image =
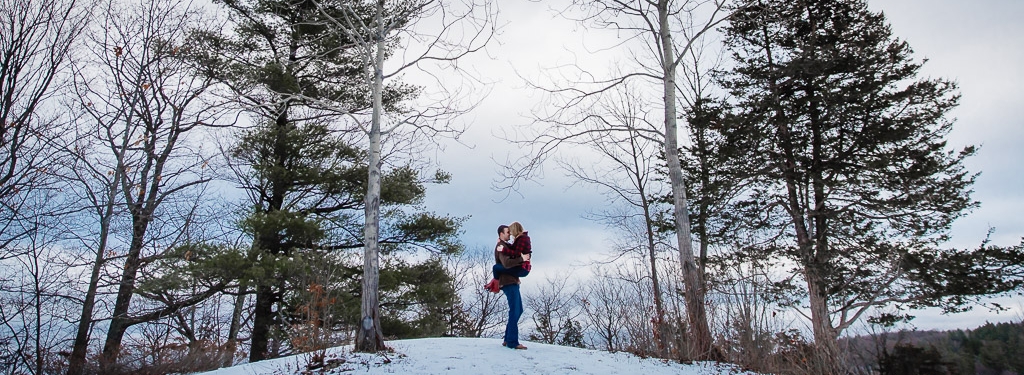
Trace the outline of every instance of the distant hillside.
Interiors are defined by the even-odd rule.
[[[842,339],[842,345],[848,348],[848,360],[859,373],[865,373],[869,370],[882,370],[882,374],[901,374],[896,368],[934,368],[937,374],[984,375],[1024,375],[1024,321],[1016,323],[989,323],[972,330],[932,331],[902,331],[876,335],[860,336]]]

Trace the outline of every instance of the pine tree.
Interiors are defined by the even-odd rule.
[[[274,126],[261,127],[244,134],[233,155],[236,161],[252,168],[245,185],[253,198],[270,197],[274,199],[260,200],[242,224],[255,240],[249,257],[252,267],[251,285],[257,287],[253,337],[268,344],[272,333],[295,321],[294,310],[305,302],[295,299],[295,292],[309,287],[307,280],[311,274],[331,274],[329,278],[317,281],[339,297],[336,323],[358,325],[358,312],[348,308],[358,305],[358,284],[361,264],[350,264],[350,258],[325,254],[362,248],[359,214],[362,208],[366,166],[365,152],[353,147],[321,125],[306,123],[281,129]],[[383,256],[399,259],[384,264],[394,268],[386,271],[391,279],[386,288],[399,292],[389,303],[390,315],[406,316],[409,294],[444,283],[448,275],[432,273],[430,279],[419,276],[428,271],[445,270],[434,263],[408,264],[399,260],[411,251],[424,248],[437,253],[461,252],[461,246],[455,239],[461,220],[415,210],[425,195],[424,181],[412,167],[393,169],[382,178],[382,205],[387,208],[382,232]],[[454,292],[434,295],[439,301],[423,301],[423,306],[451,303],[441,297],[453,298]],[[400,331],[392,334],[403,336],[416,334]]]
[[[938,350],[933,345],[926,349],[910,345],[901,344],[895,346],[891,353],[887,352],[883,354],[879,361],[879,375],[949,375],[958,373],[955,368],[951,368],[950,364],[944,360]]]
[[[782,229],[788,235],[769,238],[765,249],[798,265],[792,272],[803,279],[794,303],[807,300],[819,359],[830,363],[837,357],[836,338],[872,306],[901,302],[912,306],[935,305],[948,293],[918,279],[915,268],[924,271],[938,263],[920,255],[937,254],[936,246],[945,239],[952,222],[977,204],[969,197],[975,175],[965,170],[963,161],[975,152],[974,146],[951,151],[944,140],[953,125],[945,116],[959,102],[955,84],[947,79],[918,79],[921,63],[913,60],[910,45],[894,37],[883,15],[869,11],[864,0],[749,0],[728,26],[726,43],[736,64],[722,81],[735,97],[742,121],[737,131],[751,135],[744,154],[749,160],[760,160],[763,168],[752,171],[754,184],[746,196],[744,216],[756,227]]]
[[[215,78],[231,89],[240,105],[249,110],[257,125],[243,132],[231,152],[231,163],[240,184],[248,194],[251,210],[241,224],[252,239],[250,280],[256,295],[254,311],[250,362],[268,358],[272,336],[286,324],[299,302],[293,301],[293,292],[307,289],[302,272],[353,268],[338,257],[308,256],[320,253],[362,248],[361,228],[368,167],[367,153],[351,134],[359,124],[351,123],[345,115],[367,110],[371,106],[366,94],[370,87],[361,77],[367,66],[361,55],[353,49],[352,36],[329,24],[330,15],[343,11],[372,18],[373,10],[358,2],[293,0],[260,1],[226,0],[217,1],[229,10],[236,23],[229,33],[200,35],[204,49],[195,56],[207,75]],[[460,220],[424,212],[405,212],[422,202],[427,178],[410,167],[399,167],[382,174],[380,203],[386,210],[381,232],[382,244],[398,249],[408,244],[443,252],[460,251],[460,245],[453,239]],[[383,88],[384,109],[393,110],[398,102],[416,93],[416,88],[394,81]],[[309,259],[332,259],[336,262],[311,267]],[[337,272],[339,280],[352,280],[354,272]],[[329,289],[342,284],[329,284]]]
[[[1024,373],[1024,359],[1019,354],[1024,348],[1024,323],[1002,323],[994,324],[989,322],[984,325],[973,330],[966,332],[959,330],[949,332],[949,347],[947,351],[958,360],[959,366],[962,372],[971,373],[989,371],[1010,371],[1018,373]]]
[[[563,324],[561,329],[562,335],[558,343],[560,345],[581,348],[585,348],[584,337],[582,327],[580,323],[571,319],[567,319]]]
[[[237,164],[251,168],[249,173],[243,176],[243,185],[249,192],[254,209],[243,222],[243,227],[254,239],[249,258],[252,265],[251,277],[256,293],[250,361],[265,359],[270,354],[268,346],[273,329],[283,323],[282,318],[272,307],[284,301],[287,290],[293,287],[301,288],[305,286],[288,286],[285,281],[300,276],[295,273],[304,269],[298,252],[316,249],[323,246],[326,236],[325,219],[336,212],[359,207],[359,193],[344,190],[345,186],[359,180],[359,152],[331,134],[324,125],[286,123],[282,126],[272,123],[249,131],[242,136],[232,155]]]

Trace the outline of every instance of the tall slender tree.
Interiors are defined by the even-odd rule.
[[[50,284],[54,247],[50,241],[61,233],[57,214],[65,207],[56,206],[59,180],[52,177],[60,164],[60,158],[54,157],[58,149],[54,140],[69,130],[70,120],[53,109],[60,108],[56,96],[69,81],[68,67],[74,58],[75,46],[88,22],[90,1],[52,0],[31,1],[3,0],[0,4],[0,79],[0,266],[6,275],[0,279],[0,342],[6,343],[1,356],[6,370],[21,369],[41,374],[47,356],[49,333],[43,329],[56,321],[45,317],[60,314],[50,302],[61,294],[56,285]]]
[[[441,95],[439,99],[431,98],[407,105],[386,107],[385,90],[399,75],[428,67],[455,73],[461,72],[456,62],[466,56],[482,50],[494,34],[494,10],[491,0],[474,0],[462,2],[451,2],[443,0],[403,0],[392,2],[381,0],[362,0],[345,5],[337,12],[325,5],[323,15],[332,21],[332,27],[343,32],[355,45],[354,49],[363,59],[362,81],[369,86],[371,108],[368,127],[362,128],[369,145],[369,160],[364,208],[364,261],[361,311],[362,323],[356,338],[356,350],[372,353],[384,348],[380,309],[379,284],[381,177],[384,164],[382,149],[385,140],[420,135],[428,140],[444,136],[457,138],[462,132],[461,128],[453,125],[451,120],[473,108],[480,97],[472,98],[440,78],[434,83]],[[402,52],[392,68],[384,69],[392,46]],[[437,27],[431,29],[424,21],[436,16]],[[368,20],[360,17],[361,9],[371,9]],[[439,72],[427,71],[433,76]]]
[[[91,175],[98,180],[111,177],[103,187],[116,189],[117,203],[130,220],[130,232],[123,241],[127,244],[117,277],[117,293],[100,363],[109,371],[117,362],[123,338],[131,326],[156,319],[183,307],[198,303],[219,290],[215,288],[182,299],[162,300],[161,305],[139,313],[136,288],[147,266],[167,249],[179,244],[189,236],[192,216],[197,212],[184,198],[177,207],[178,199],[195,192],[210,180],[208,168],[204,168],[207,158],[191,142],[191,136],[217,121],[217,102],[205,100],[213,81],[199,75],[185,57],[190,44],[186,40],[190,31],[201,23],[194,10],[168,1],[157,0],[130,7],[114,0],[102,6],[101,21],[87,36],[90,53],[86,59],[94,64],[76,67],[76,104],[86,126],[82,133],[92,141],[74,143],[71,156],[90,166],[82,167],[81,175]],[[97,263],[93,268],[82,314],[71,370],[79,372],[89,323],[96,284]],[[110,194],[98,193],[108,197],[95,200],[107,208],[99,210],[100,221],[109,220]],[[109,261],[97,255],[96,263]]]
[[[711,32],[731,15],[729,1],[661,0],[653,1],[581,0],[571,2],[583,11],[580,20],[589,26],[613,30],[625,34],[626,43],[616,43],[616,47],[627,48],[635,59],[617,69],[607,77],[598,77],[575,66],[570,74],[585,79],[571,82],[559,82],[549,87],[535,86],[553,95],[549,102],[555,103],[550,111],[536,116],[538,122],[547,123],[549,127],[518,141],[532,146],[534,152],[509,166],[502,188],[515,189],[521,181],[539,171],[543,162],[559,145],[575,143],[594,131],[586,126],[591,119],[585,110],[614,87],[629,81],[645,82],[651,96],[659,98],[656,104],[660,110],[659,128],[645,130],[636,135],[654,140],[661,144],[666,160],[672,199],[672,213],[680,266],[683,275],[689,340],[693,351],[684,355],[689,358],[706,359],[716,357],[708,319],[703,276],[695,258],[691,229],[689,204],[680,153],[680,112],[678,107],[681,102],[679,76],[685,73],[679,68],[688,58],[703,36]],[[629,132],[625,126],[602,131]]]

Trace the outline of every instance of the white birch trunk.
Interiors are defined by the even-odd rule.
[[[670,0],[660,0],[658,6],[660,27],[659,32],[659,41],[662,47],[663,85],[665,112],[665,140],[664,144],[673,196],[674,209],[673,214],[676,224],[676,233],[680,256],[680,260],[685,287],[684,299],[686,304],[692,357],[696,359],[711,359],[712,351],[712,341],[704,303],[705,299],[702,276],[695,264],[688,213],[687,201],[679,154],[675,86],[676,64],[671,31],[669,30],[668,7]]]
[[[364,268],[362,284],[361,309],[362,318],[357,337],[356,350],[363,352],[375,352],[384,348],[382,331],[379,319],[379,297],[378,293],[379,279],[379,246],[378,241],[381,180],[381,127],[384,50],[383,0],[378,0],[376,18],[377,26],[372,89],[373,101],[372,121],[369,133],[370,147],[369,153],[367,193],[365,199],[364,254]]]

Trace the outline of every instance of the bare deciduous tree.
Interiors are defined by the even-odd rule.
[[[661,124],[663,130],[643,130],[639,135],[661,143],[666,158],[673,203],[673,215],[680,262],[684,277],[690,341],[694,344],[690,357],[700,359],[713,358],[712,341],[705,305],[706,293],[703,276],[696,264],[691,235],[686,189],[679,151],[678,68],[688,58],[702,36],[721,24],[730,15],[726,0],[701,1],[683,0],[631,1],[611,0],[579,0],[571,3],[583,11],[580,21],[593,27],[614,30],[623,34],[622,38],[631,42],[617,44],[628,51],[633,61],[622,64],[619,68],[626,68],[631,62],[633,70],[617,70],[606,78],[599,78],[577,66],[564,76],[584,78],[555,83],[549,86],[533,85],[552,96],[546,102],[554,104],[550,112],[536,116],[537,122],[548,124],[546,128],[517,141],[531,147],[532,153],[513,163],[502,187],[515,189],[521,181],[538,172],[542,164],[559,146],[587,142],[591,133],[631,132],[627,126],[608,127],[596,129],[590,124],[603,121],[594,117],[586,110],[618,86],[632,81],[645,82],[651,90],[647,94],[659,98],[655,103],[662,108]]]
[[[216,103],[207,100],[206,95],[213,83],[210,79],[200,77],[186,58],[190,31],[203,25],[193,7],[171,1],[155,0],[136,6],[112,2],[104,6],[103,21],[88,36],[91,64],[77,69],[76,88],[79,108],[90,123],[86,129],[103,161],[84,161],[94,165],[93,174],[115,176],[107,187],[117,189],[116,194],[131,222],[125,253],[116,258],[122,265],[118,275],[117,290],[101,362],[107,369],[116,364],[123,337],[130,326],[164,316],[180,308],[198,303],[217,291],[217,287],[189,296],[151,295],[161,301],[160,306],[133,310],[132,305],[141,271],[175,245],[192,240],[189,225],[198,213],[198,200],[182,199],[211,180],[199,141],[189,136],[214,123],[218,114]],[[75,361],[82,361],[81,349]]]
[[[19,253],[17,257],[0,261],[3,274],[0,278],[0,322],[0,342],[4,343],[0,353],[0,370],[4,373],[18,373],[39,374],[50,373],[55,370],[54,364],[59,362],[58,352],[63,349],[66,330],[73,314],[65,294],[65,269],[59,261],[60,248],[57,244],[61,233],[60,217],[49,212],[53,206],[41,202],[23,206],[23,214],[32,218],[31,225],[36,228],[18,241]],[[42,195],[37,192],[32,200],[47,198],[55,198],[55,194]]]
[[[88,19],[89,2],[72,0],[48,0],[32,1],[4,0],[0,3],[0,79],[0,265],[5,271],[0,280],[0,306],[0,337],[5,353],[0,353],[0,365],[13,372],[24,371],[39,374],[52,353],[48,327],[65,319],[60,297],[61,286],[53,283],[63,276],[54,260],[57,256],[53,243],[59,233],[56,218],[62,208],[55,204],[54,195],[58,188],[52,173],[59,164],[53,139],[63,133],[68,122],[55,109],[58,105],[55,95],[68,80],[67,67],[73,56],[75,44]]]
[[[323,12],[355,44],[363,57],[364,78],[371,90],[372,109],[368,127],[362,128],[369,142],[369,165],[365,204],[363,289],[361,310],[362,322],[355,349],[372,353],[385,347],[380,324],[379,277],[379,238],[381,170],[383,166],[382,145],[385,137],[422,136],[427,140],[440,136],[458,137],[462,130],[452,125],[452,119],[474,107],[478,98],[468,98],[466,93],[454,90],[432,71],[427,72],[443,90],[441,98],[430,98],[405,106],[385,109],[383,95],[386,81],[433,64],[458,71],[456,61],[485,47],[494,35],[494,6],[491,0],[450,1],[436,0],[408,0],[388,4],[383,0],[371,0],[342,5],[339,12]],[[399,51],[400,59],[386,71],[385,63],[391,50]],[[371,19],[363,18],[360,10],[364,7],[374,9]],[[431,30],[426,21],[432,18],[438,25]],[[365,121],[355,120],[360,125]]]
[[[500,294],[491,293],[480,287],[478,280],[483,280],[491,277],[491,267],[493,263],[492,249],[484,247],[462,253],[445,263],[449,268],[449,274],[453,275],[453,289],[461,292],[462,303],[459,308],[463,327],[458,327],[458,332],[451,333],[468,337],[481,337],[497,331],[498,327],[502,326],[503,309],[507,309]]]
[[[627,312],[623,307],[628,305],[629,293],[618,280],[606,271],[598,269],[595,276],[586,285],[582,286],[582,297],[580,301],[580,307],[588,327],[601,342],[593,345],[597,347],[612,352],[624,350],[627,346],[628,338],[622,322],[628,319]]]
[[[772,262],[761,259],[755,259],[748,261],[739,261],[729,259],[716,262],[715,272],[719,277],[712,287],[723,301],[718,305],[722,307],[720,327],[724,340],[722,348],[729,361],[751,368],[766,371],[778,371],[770,367],[769,359],[775,349],[774,336],[776,332],[781,332],[786,324],[782,320],[782,315],[778,313],[771,290],[771,277],[767,274],[776,265]]]
[[[31,217],[23,216],[33,210],[25,206],[32,191],[42,187],[46,182],[47,171],[53,169],[55,160],[51,157],[49,139],[60,133],[61,119],[47,106],[57,104],[52,101],[54,89],[66,81],[66,68],[73,51],[73,46],[86,23],[88,2],[72,0],[44,0],[36,1],[2,0],[0,4],[0,21],[0,67],[0,259],[16,255],[18,251],[13,243],[33,231]]]
[[[626,207],[619,209],[609,209],[591,215],[593,219],[624,235],[624,239],[616,244],[623,252],[646,259],[652,288],[651,293],[655,308],[654,321],[659,333],[657,338],[660,355],[667,355],[668,343],[661,283],[658,273],[658,253],[664,238],[658,231],[657,224],[661,220],[658,199],[665,193],[656,175],[661,144],[640,135],[655,129],[656,125],[649,121],[649,108],[641,95],[631,92],[627,83],[612,89],[617,96],[611,96],[594,108],[591,115],[596,119],[593,126],[595,130],[609,129],[589,134],[590,140],[583,143],[597,153],[599,162],[587,157],[586,163],[571,160],[561,163],[571,176],[584,183],[599,186],[611,202],[618,202]],[[629,129],[623,132],[610,131],[616,128]]]
[[[526,308],[531,311],[530,315],[534,324],[533,332],[529,336],[530,340],[551,344],[557,344],[564,334],[563,328],[567,327],[567,323],[574,321],[580,314],[577,302],[572,296],[578,294],[572,289],[577,287],[573,285],[568,285],[568,280],[572,275],[568,273],[558,276],[547,276],[543,282],[538,284],[538,293],[526,300]]]

